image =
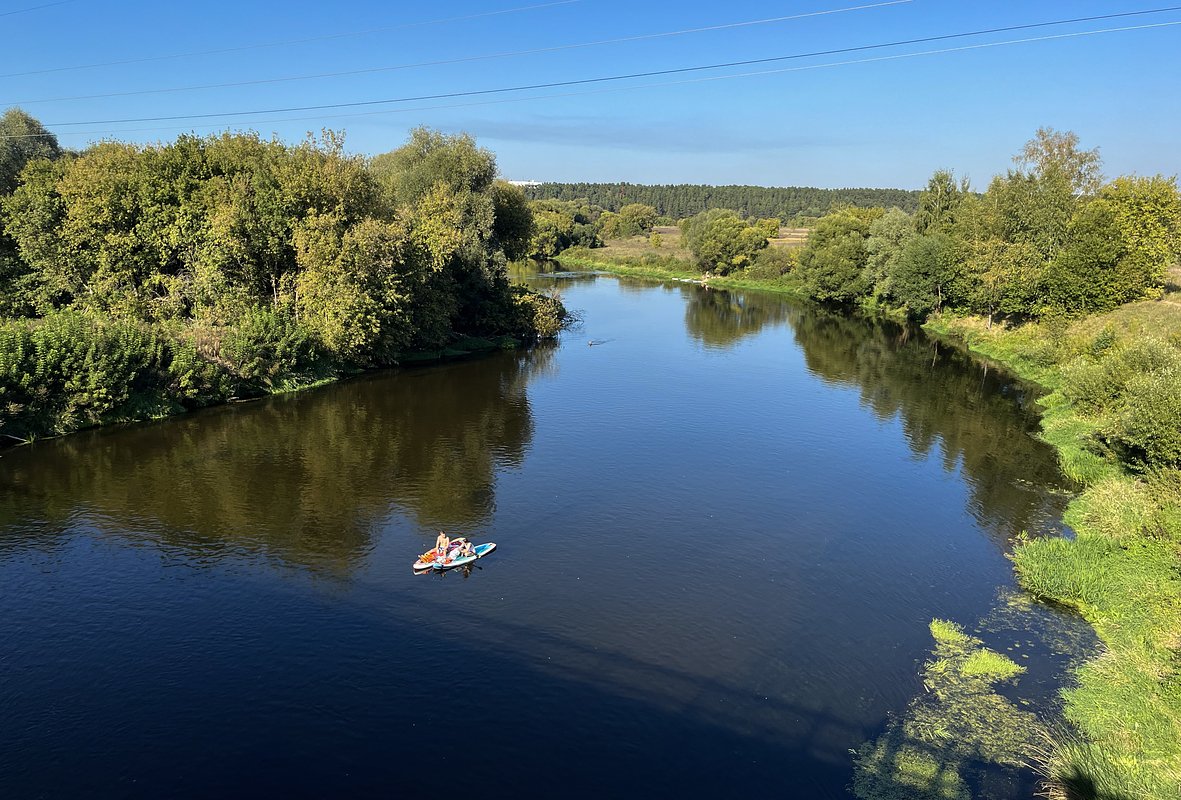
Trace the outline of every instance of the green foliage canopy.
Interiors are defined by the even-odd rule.
[[[723,275],[750,265],[755,254],[768,246],[765,229],[747,223],[736,212],[725,209],[711,209],[684,221],[682,228],[684,244],[691,252],[701,268]]]
[[[180,137],[173,142],[146,146],[104,141],[66,159],[47,145],[3,158],[23,162],[13,190],[0,198],[0,313],[11,321],[0,320],[0,430],[16,423],[23,434],[47,430],[63,431],[112,419],[143,416],[180,404],[197,405],[328,377],[338,369],[390,364],[410,350],[442,350],[454,337],[553,336],[565,318],[560,301],[510,287],[504,264],[528,251],[534,228],[532,211],[520,190],[495,180],[495,159],[470,138],[419,129],[405,146],[370,161],[345,154],[341,137],[330,132],[292,147],[247,133]],[[3,124],[30,127],[33,123],[10,111]],[[61,341],[73,335],[84,356]]]

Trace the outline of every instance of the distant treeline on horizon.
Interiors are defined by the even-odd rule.
[[[748,218],[777,218],[786,222],[794,219],[820,217],[839,206],[898,208],[908,213],[917,211],[920,192],[916,190],[856,188],[830,189],[803,187],[770,187],[737,185],[721,186],[697,185],[647,185],[624,183],[550,183],[522,187],[530,199],[584,200],[615,213],[627,204],[640,203],[655,207],[659,214],[675,219],[690,217],[708,209],[719,208],[731,209]]]

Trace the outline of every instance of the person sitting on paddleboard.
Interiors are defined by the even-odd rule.
[[[457,557],[470,557],[476,555],[472,544],[469,540],[465,540],[459,552]]]
[[[436,554],[441,557],[446,555],[450,544],[450,539],[444,531],[439,531],[439,532],[436,542]]]

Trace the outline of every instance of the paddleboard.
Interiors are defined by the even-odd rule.
[[[413,565],[413,571],[418,572],[428,570],[434,565],[438,558],[436,550],[432,549],[419,557]],[[454,551],[468,541],[463,536],[452,541],[448,549],[448,556]]]
[[[431,565],[436,570],[447,570],[469,564],[491,553],[496,547],[496,543],[485,543],[473,547],[475,555],[458,558],[449,558]]]

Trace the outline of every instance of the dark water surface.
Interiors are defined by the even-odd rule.
[[[852,773],[849,751],[874,736],[918,691],[931,617],[949,617],[972,630],[1002,607],[1014,581],[1005,555],[1018,531],[1052,531],[1067,500],[1052,450],[1032,438],[1031,396],[985,366],[899,326],[837,316],[766,297],[585,275],[556,282],[586,321],[555,347],[367,377],[331,387],[149,424],[86,433],[0,453],[0,797],[421,796],[458,793],[474,796],[845,797]],[[1064,665],[1030,619],[1011,619],[980,636],[1031,669],[1019,685],[1022,695],[1049,705]],[[409,565],[441,528],[500,544],[472,573],[414,576]]]

